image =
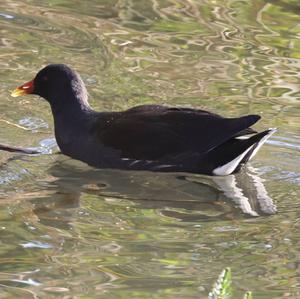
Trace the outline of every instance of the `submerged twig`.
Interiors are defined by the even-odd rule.
[[[0,119],[1,122],[4,122],[9,125],[14,126],[21,129],[28,131],[31,130],[18,124],[16,124],[7,120],[3,119]]]
[[[28,154],[40,154],[40,152],[36,150],[32,149],[17,147],[4,144],[0,144],[0,150],[11,152],[14,152]]]

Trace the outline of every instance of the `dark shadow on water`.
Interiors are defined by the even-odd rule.
[[[263,215],[270,215],[276,213],[276,206],[268,195],[262,179],[256,174],[255,169],[248,169],[237,175],[222,177],[211,177],[181,173],[157,173],[138,171],[138,172],[90,168],[79,162],[72,160],[56,161],[47,172],[56,179],[47,184],[47,188],[52,189],[52,195],[42,199],[33,200],[36,207],[35,212],[41,220],[46,221],[45,214],[55,214],[62,210],[66,210],[79,207],[82,194],[89,194],[95,196],[99,196],[99,200],[104,200],[108,197],[120,200],[131,200],[138,208],[149,209],[158,209],[163,216],[173,217],[183,221],[198,221],[231,219]],[[69,221],[64,218],[58,222],[63,226]],[[53,226],[53,217],[50,217],[51,222]]]

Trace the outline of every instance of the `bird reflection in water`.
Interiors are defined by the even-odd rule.
[[[55,179],[49,183],[53,192],[51,196],[35,202],[36,206],[35,213],[43,220],[43,214],[51,215],[62,209],[65,210],[80,207],[80,199],[83,194],[99,196],[99,200],[114,201],[131,200],[138,208],[149,209],[157,209],[162,215],[176,218],[182,221],[215,220],[233,219],[248,216],[273,215],[276,211],[276,206],[264,186],[264,181],[253,167],[248,167],[238,174],[221,177],[212,177],[180,173],[156,173],[140,171],[133,172],[129,171],[107,170],[95,169],[73,160],[68,159],[64,161],[57,161],[48,171]],[[60,224],[66,225],[65,218]]]

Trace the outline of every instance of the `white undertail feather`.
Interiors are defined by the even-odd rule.
[[[250,147],[245,151],[237,157],[231,161],[221,166],[220,166],[213,170],[213,174],[222,176],[231,174],[237,167],[248,152],[252,149],[253,145]]]
[[[217,168],[213,170],[213,174],[221,176],[228,175],[234,172],[234,171],[238,166],[249,151],[255,147],[253,151],[250,156],[249,160],[252,159],[261,147],[267,140],[271,135],[275,133],[277,129],[275,128],[269,128],[270,132],[266,135],[257,143],[251,146],[247,149],[241,154],[234,159],[223,165],[218,167]]]
[[[261,147],[267,140],[269,138],[277,131],[277,128],[269,128],[270,132],[260,140],[256,146],[256,147],[251,154],[250,158],[248,159],[250,160],[256,155],[258,151]]]

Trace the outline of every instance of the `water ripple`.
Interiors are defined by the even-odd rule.
[[[3,13],[0,13],[0,17],[2,17],[8,19],[13,19],[16,18],[12,15],[7,14]]]
[[[158,297],[206,298],[212,283],[224,267],[231,266],[238,281],[237,296],[242,297],[241,289],[251,288],[265,298],[297,297],[298,293],[296,277],[299,271],[299,118],[300,78],[299,5],[294,1],[276,1],[140,0],[40,1],[36,0],[24,1],[2,0],[0,5],[1,45],[0,75],[1,101],[1,118],[15,124],[19,121],[31,131],[22,130],[2,122],[1,139],[4,143],[34,145],[44,154],[33,156],[24,156],[1,153],[0,183],[1,187],[1,277],[3,297],[23,298],[25,294],[41,298],[60,297],[130,298]],[[262,120],[255,126],[257,130],[278,126],[278,132],[260,152],[252,163],[256,168],[256,174],[245,173],[220,179],[178,174],[163,175],[93,169],[59,155],[47,155],[57,147],[53,137],[51,112],[45,102],[35,100],[28,96],[19,101],[10,98],[9,90],[32,78],[39,68],[52,62],[64,62],[73,66],[81,73],[91,95],[92,105],[103,110],[118,110],[145,103],[159,103],[192,107],[201,107],[229,116],[254,113],[262,115]]]
[[[24,248],[34,248],[49,249],[54,247],[51,244],[38,241],[30,241],[32,242],[23,243],[19,244]]]

